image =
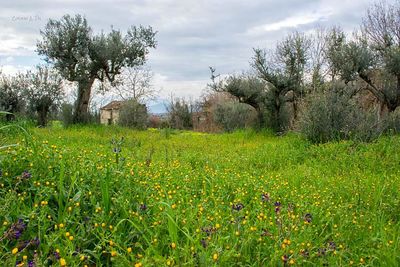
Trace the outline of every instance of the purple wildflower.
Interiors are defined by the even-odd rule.
[[[232,205],[232,209],[238,211],[242,210],[244,207],[245,206],[241,203],[237,203],[239,204],[234,204]]]
[[[59,260],[60,259],[60,255],[56,250],[53,254],[56,260]]]
[[[304,219],[305,222],[310,223],[312,222],[312,215],[310,213],[306,213],[308,214],[305,214]]]
[[[25,170],[25,172],[24,170],[21,176],[23,179],[27,179],[31,178],[32,174],[31,176],[31,173]]]
[[[201,230],[209,236],[214,233],[216,232],[216,228],[212,227],[203,227]]]
[[[22,219],[18,219],[18,221],[17,222],[12,224],[8,230],[4,233],[3,237],[4,237],[10,240],[14,240],[12,239],[18,240],[22,235],[25,230],[26,230],[27,226]]]
[[[328,247],[329,249],[334,251],[335,249],[336,251],[336,243],[332,241],[331,240],[328,244]]]

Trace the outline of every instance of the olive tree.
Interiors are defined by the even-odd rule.
[[[343,48],[346,43],[346,35],[343,30],[339,27],[333,27],[328,31],[324,37],[326,45],[323,51],[324,57],[327,64],[328,74],[330,77],[331,82],[337,81],[340,77],[340,72],[342,61],[340,54]]]
[[[31,111],[37,113],[38,125],[43,127],[47,125],[48,119],[48,115],[51,108],[58,106],[64,94],[62,84],[62,78],[56,71],[45,66],[37,66],[35,71],[28,71],[24,78],[25,82],[24,90],[24,94],[28,102],[28,106]]]
[[[274,51],[268,51],[264,49],[254,49],[254,54],[251,64],[256,74],[231,75],[227,78],[217,82],[218,75],[215,74],[215,69],[210,67],[212,84],[211,87],[214,91],[227,92],[238,99],[242,103],[248,104],[256,110],[260,127],[268,126],[277,131],[283,131],[288,128],[289,122],[287,108],[287,103],[291,104],[293,112],[292,116],[294,120],[297,118],[299,101],[305,93],[305,78],[307,70],[307,65],[310,58],[309,52],[311,45],[311,40],[306,35],[296,32],[289,35],[279,43]]]
[[[232,96],[237,99],[239,103],[243,103],[248,105],[252,107],[256,111],[258,120],[258,125],[261,129],[266,123],[265,112],[265,107],[267,95],[267,89],[266,85],[262,80],[255,76],[251,74],[231,75],[222,81],[217,82],[216,80],[217,76],[214,68],[210,67],[212,84],[209,85],[214,91],[219,92],[224,92],[228,93]]]
[[[216,123],[222,127],[224,131],[231,132],[238,129],[246,128],[249,124],[251,125],[253,115],[252,111],[254,112],[250,106],[245,104],[233,101],[227,101],[217,104],[213,113],[213,118]]]
[[[394,4],[388,4],[384,2],[379,2],[371,6],[363,20],[360,35],[356,36],[355,40],[345,43],[335,56],[335,64],[338,68],[341,76],[347,82],[360,79],[366,83],[365,89],[372,93],[381,104],[383,109],[393,113],[400,104],[400,3],[399,1]]]
[[[23,90],[24,86],[22,81],[23,81],[23,74],[18,74],[14,76],[8,76],[4,74],[0,74],[0,111],[4,111],[7,112],[5,116],[6,120],[9,121],[13,120],[15,118],[15,114],[22,111],[25,106],[25,100],[23,94]]]
[[[169,104],[166,108],[167,108],[168,118],[170,126],[175,129],[191,129],[193,126],[193,122],[192,118],[193,112],[193,105],[189,102],[182,98],[181,99],[177,98],[172,98],[171,96],[171,100]]]
[[[296,120],[298,109],[298,101],[303,96],[305,87],[304,86],[306,70],[306,66],[309,59],[309,50],[311,43],[308,37],[303,34],[297,32],[287,36],[282,42],[278,43],[276,49],[272,54],[263,49],[255,49],[252,61],[252,65],[256,72],[258,77],[263,80],[268,88],[265,101],[271,116],[272,127],[276,130],[280,131],[285,130],[286,126],[282,116],[284,111],[285,104],[289,102],[293,107],[293,115]]]
[[[70,81],[77,82],[77,97],[74,115],[74,122],[84,122],[88,114],[88,107],[91,94],[92,85],[96,79],[102,82],[108,82],[113,83],[117,77],[125,67],[132,67],[144,64],[150,48],[156,48],[155,33],[151,27],[132,26],[124,36],[121,31],[113,29],[108,33],[101,32],[100,34],[95,35],[84,17],[80,15],[73,16],[65,15],[59,20],[50,19],[47,23],[45,27],[41,32],[42,40],[37,43],[37,50],[40,55],[45,56],[46,61],[53,64],[63,77]]]

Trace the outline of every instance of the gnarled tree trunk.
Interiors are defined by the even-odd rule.
[[[88,111],[92,85],[95,79],[94,77],[90,77],[89,79],[81,81],[78,82],[78,96],[76,102],[74,116],[74,123],[84,123],[88,122],[89,116],[89,109]]]
[[[41,127],[46,127],[47,123],[47,117],[49,112],[50,106],[42,106],[37,110],[38,116],[38,125]]]
[[[264,108],[262,105],[257,105],[252,107],[255,108],[257,115],[258,128],[261,129],[263,128],[265,123]]]

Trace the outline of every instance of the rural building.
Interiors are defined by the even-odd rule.
[[[118,121],[120,109],[123,103],[123,101],[113,101],[108,104],[100,108],[100,123],[103,124],[107,125],[116,124]]]

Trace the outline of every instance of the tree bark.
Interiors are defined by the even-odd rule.
[[[49,111],[49,107],[43,107],[38,110],[37,109],[38,115],[38,125],[42,127],[46,127],[47,123],[47,115]]]
[[[279,132],[283,130],[281,119],[281,109],[282,105],[281,100],[281,92],[277,91],[279,92],[276,92],[274,98],[274,102],[273,119],[272,126],[276,132]]]
[[[254,107],[256,111],[257,115],[258,124],[258,128],[261,129],[263,128],[265,123],[264,124],[265,120],[264,113],[264,109],[261,105],[257,105],[257,107]]]
[[[88,110],[91,91],[92,86],[95,79],[94,77],[90,77],[88,80],[80,81],[78,83],[78,96],[76,102],[74,116],[74,123],[87,123],[89,119],[89,110]]]
[[[388,112],[388,105],[385,103],[379,102],[379,108],[380,106],[378,113],[378,121],[380,121],[385,118],[385,116]]]

